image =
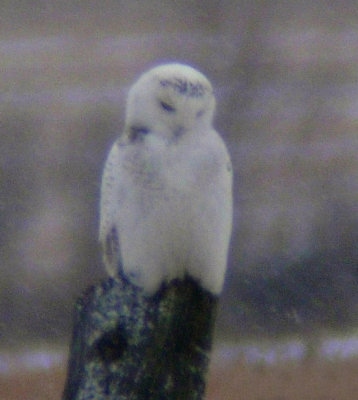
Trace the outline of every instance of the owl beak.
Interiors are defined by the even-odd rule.
[[[123,134],[119,139],[119,144],[122,145],[126,145],[143,140],[143,137],[148,134],[150,130],[148,127],[140,125],[134,125],[125,129],[125,130]]]
[[[143,136],[147,135],[150,131],[151,130],[147,127],[143,125],[134,125],[130,127],[129,132],[129,138],[131,142],[132,142],[143,139]]]
[[[185,128],[183,126],[180,126],[176,127],[173,131],[173,135],[175,139],[179,139],[185,132]]]

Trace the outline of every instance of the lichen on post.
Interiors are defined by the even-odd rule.
[[[140,288],[131,283],[122,276],[115,280],[111,278],[88,290],[76,304],[73,334],[69,360],[67,380],[62,400],[82,400],[86,399],[99,400],[198,400],[203,398],[205,387],[205,379],[208,366],[217,301],[217,297],[205,290],[190,277],[164,284],[155,295],[149,296]]]

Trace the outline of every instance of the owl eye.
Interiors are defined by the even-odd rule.
[[[163,101],[160,101],[160,104],[161,108],[167,112],[168,112],[172,113],[176,111],[176,109],[174,107],[167,103]]]

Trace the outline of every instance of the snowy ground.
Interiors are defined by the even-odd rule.
[[[241,344],[218,343],[214,348],[212,356],[212,362],[214,367],[221,367],[239,360],[248,364],[260,364],[271,365],[291,361],[302,361],[306,354],[306,348],[303,342],[296,340],[290,340],[283,342],[272,342]],[[62,366],[66,363],[67,357],[67,349],[61,348],[51,349],[51,347],[43,348],[38,348],[34,348],[15,352],[6,350],[0,352],[0,374],[4,375],[17,371],[50,369],[56,367]],[[316,353],[317,359],[328,360],[344,360],[358,356],[358,336],[349,336],[345,337],[333,337],[324,339],[318,347]]]

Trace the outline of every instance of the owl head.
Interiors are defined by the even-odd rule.
[[[187,65],[175,63],[158,66],[143,74],[130,90],[127,102],[125,132],[131,140],[144,140],[145,135],[155,135],[167,141],[180,138],[184,134],[188,132],[198,132],[210,129],[215,109],[215,99],[212,86],[206,77],[195,69]]]

